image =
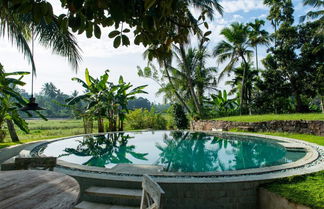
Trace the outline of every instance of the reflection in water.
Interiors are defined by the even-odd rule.
[[[76,149],[72,148],[67,148],[63,151],[66,152],[58,157],[71,155],[82,156],[91,156],[90,160],[82,164],[84,165],[102,167],[108,164],[117,164],[126,163],[130,164],[133,162],[127,158],[127,155],[131,155],[133,157],[137,159],[144,160],[148,160],[144,157],[149,153],[135,153],[135,145],[127,145],[129,139],[132,138],[129,134],[121,133],[112,133],[104,135],[90,136],[83,137],[83,139],[79,140],[79,144]]]
[[[297,160],[304,156],[305,152],[294,153],[286,151],[284,147],[265,139],[254,137],[218,134],[210,134],[198,132],[168,131],[158,131],[156,132],[141,132],[111,133],[104,135],[81,137],[76,137],[47,144],[40,152],[48,156],[54,156],[68,162],[81,164],[90,166],[107,167],[111,167],[117,164],[127,163],[155,165],[162,165],[166,171],[185,172],[201,172],[216,171],[237,170],[277,165]]]
[[[156,146],[161,151],[159,160],[155,163],[164,165],[166,171],[190,172],[194,171],[199,172],[213,171],[236,170],[260,167],[271,164],[275,164],[277,160],[285,156],[285,151],[274,144],[270,144],[262,141],[255,143],[255,140],[243,139],[238,140],[232,139],[225,139],[218,137],[205,134],[205,133],[174,132],[170,134],[170,139],[166,133],[162,144],[158,143]]]

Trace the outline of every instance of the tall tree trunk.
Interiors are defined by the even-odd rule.
[[[244,115],[244,112],[243,108],[245,108],[243,104],[244,102],[244,98],[243,100],[244,95],[245,83],[246,72],[248,67],[248,64],[244,56],[245,55],[241,55],[243,61],[245,66],[244,66],[242,82],[241,92],[240,99],[240,114],[241,116],[243,112]]]
[[[174,85],[170,75],[168,69],[166,61],[164,61],[164,65],[167,77],[169,81],[169,82],[174,90],[175,93],[177,98],[178,98],[180,102],[185,108],[188,112],[189,113],[191,113],[191,110],[190,109],[184,101],[180,95],[177,91]]]
[[[194,102],[196,110],[201,118],[202,116],[201,105],[199,103],[196,95],[194,89],[191,79],[189,77],[188,81],[188,85],[190,92],[192,98]]]
[[[248,98],[249,102],[249,115],[252,115],[252,103],[251,105],[252,101],[251,103],[252,97],[252,90],[251,88],[248,92],[248,96],[249,100]]]
[[[255,48],[256,62],[256,66],[257,72],[259,70],[258,61],[258,48],[256,44]]]
[[[320,95],[320,100],[322,113],[324,113],[324,96]]]
[[[119,130],[117,131],[123,131],[124,129],[124,120],[121,120],[120,118],[119,123]]]
[[[92,133],[93,131],[93,118],[88,116],[83,116],[82,119],[83,117],[84,132],[85,134]]]
[[[104,127],[103,120],[99,115],[98,118],[98,133],[100,133],[104,132]]]
[[[195,107],[195,108],[201,118],[202,115],[201,106],[198,101],[197,97],[195,93],[194,88],[190,75],[189,65],[186,60],[186,55],[185,50],[182,44],[180,44],[180,50],[181,56],[183,60],[185,68],[185,70],[187,74],[187,80],[190,94],[193,100]]]
[[[12,142],[19,142],[19,138],[16,132],[13,121],[8,119],[6,121],[8,130],[12,140]]]
[[[296,112],[304,112],[304,110],[301,99],[300,94],[298,91],[294,91],[296,102]]]

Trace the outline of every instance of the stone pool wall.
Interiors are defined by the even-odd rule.
[[[160,182],[157,178],[156,180],[165,192],[166,204],[162,207],[169,209],[237,209],[263,209],[258,207],[258,189],[260,184],[267,183],[270,181],[257,181],[235,182],[216,182],[194,183],[186,182],[188,183]],[[81,189],[81,194],[80,201],[90,201],[84,194],[84,190],[92,186],[98,186],[102,187],[105,186],[132,189],[141,189],[141,182],[142,178],[139,176],[137,181],[126,180],[122,175],[119,179],[110,180],[106,179],[96,179],[92,177],[73,175],[73,172],[68,174],[72,176],[79,182]]]
[[[324,121],[309,120],[281,120],[261,122],[239,122],[227,121],[205,120],[200,120],[198,121],[192,121],[190,125],[191,130],[204,131],[222,130],[227,131],[231,129],[238,129],[246,131],[257,132],[286,132],[306,134],[311,134],[320,136],[324,136]]]
[[[197,209],[199,208],[208,209],[262,209],[258,207],[258,187],[261,182],[254,182],[220,183],[189,183],[185,184],[167,183],[160,183],[159,181],[160,186],[165,190],[166,199],[167,199],[166,203],[165,208],[190,209]]]

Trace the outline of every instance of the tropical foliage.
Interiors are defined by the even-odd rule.
[[[101,27],[113,27],[116,29],[109,33],[109,37],[114,39],[114,47],[118,48],[121,44],[127,46],[130,44],[129,35],[132,29],[135,44],[142,44],[145,46],[151,45],[156,47],[156,55],[160,57],[164,57],[164,53],[161,53],[161,49],[166,49],[173,43],[182,43],[187,40],[189,33],[199,34],[200,30],[199,25],[205,22],[206,19],[212,19],[215,10],[222,14],[222,8],[217,0],[192,1],[188,0],[176,0],[158,1],[154,0],[134,1],[125,0],[103,1],[99,1],[95,4],[91,0],[82,1],[76,0],[68,1],[60,0],[62,8],[68,11],[61,14],[54,15],[52,5],[48,1],[42,0],[30,0],[18,1],[0,0],[0,11],[6,10],[11,14],[15,16],[20,16],[26,14],[30,16],[33,24],[40,24],[43,20],[48,24],[54,23],[59,25],[60,31],[66,33],[69,29],[80,34],[85,33],[88,38],[94,36],[99,39],[102,33]],[[193,6],[200,10],[200,15],[196,18],[189,9]]]
[[[20,141],[17,135],[13,124],[17,125],[20,129],[26,133],[30,132],[29,131],[27,122],[20,116],[19,112],[19,108],[27,103],[25,99],[16,91],[16,87],[26,85],[21,80],[23,76],[29,74],[28,72],[21,72],[5,73],[2,65],[0,63],[0,142],[5,138],[4,124],[6,123],[13,141]],[[19,76],[18,79],[11,76]]]
[[[61,31],[58,17],[54,15],[47,16],[46,18],[39,18],[37,22],[35,22],[36,16],[41,15],[39,8],[40,9],[46,10],[46,14],[50,14],[52,12],[52,8],[48,2],[42,1],[39,7],[33,9],[33,5],[24,5],[33,11],[32,13],[25,10],[24,12],[15,12],[13,7],[15,3],[11,1],[9,2],[0,0],[0,37],[8,36],[8,39],[17,46],[17,47],[31,63],[33,71],[36,71],[36,67],[34,61],[32,47],[28,46],[28,41],[32,41],[32,45],[35,38],[42,46],[51,49],[54,53],[62,56],[66,58],[75,70],[77,70],[81,60],[80,49],[76,42],[75,37],[68,31]],[[33,14],[37,12],[37,15]]]
[[[62,6],[67,12],[63,14],[54,14],[51,3],[44,0],[32,0],[16,1],[0,0],[0,36],[8,35],[10,41],[16,44],[29,60],[35,72],[36,68],[28,41],[35,39],[58,54],[65,56],[76,70],[81,59],[80,50],[71,32],[101,38],[103,28],[115,28],[109,31],[108,37],[112,39],[115,48],[130,45],[129,37],[134,36],[134,44],[146,47],[144,55],[148,62],[146,67],[137,69],[139,76],[152,79],[160,86],[157,94],[163,95],[167,105],[154,105],[144,98],[135,98],[137,94],[144,93],[145,86],[134,87],[121,76],[117,84],[110,82],[108,70],[99,78],[93,78],[86,69],[85,80],[72,78],[84,87],[84,92],[67,95],[50,83],[44,84],[43,89],[36,97],[40,104],[46,108],[43,115],[60,117],[71,116],[83,119],[87,132],[91,132],[95,120],[97,120],[98,132],[124,130],[124,121],[128,121],[132,129],[150,128],[155,129],[164,129],[170,127],[160,113],[173,105],[169,112],[174,111],[172,127],[188,128],[188,119],[198,119],[247,114],[308,112],[324,112],[324,67],[323,2],[319,0],[304,0],[304,4],[314,8],[300,19],[303,21],[295,25],[293,0],[264,0],[264,4],[270,9],[266,20],[257,19],[251,22],[243,23],[235,22],[222,29],[220,34],[224,39],[215,45],[210,40],[212,32],[208,24],[216,12],[222,14],[222,9],[217,0],[194,1],[186,0],[172,0],[158,1],[154,0],[134,1],[98,1],[96,5],[91,1],[61,0]],[[27,93],[17,88],[23,84],[19,78],[14,83],[6,85],[16,94],[2,93],[3,112],[0,127],[4,127],[5,122],[8,127],[14,127],[10,122],[15,123],[18,107],[24,104]],[[273,28],[272,32],[264,30],[267,20]],[[220,91],[219,83],[225,80],[226,90]],[[260,59],[260,49],[267,52],[265,58]],[[6,80],[9,75],[2,72],[2,81]],[[198,13],[194,15],[192,10],[193,5]]]
[[[176,127],[179,129],[187,129],[189,125],[189,121],[184,111],[182,106],[181,105],[176,103],[172,107],[172,112]]]
[[[252,55],[252,51],[249,49],[250,45],[249,34],[249,30],[248,26],[240,23],[232,23],[229,28],[224,28],[220,33],[227,39],[216,45],[214,49],[213,54],[217,58],[217,62],[222,63],[228,60],[229,61],[225,68],[220,74],[219,79],[222,79],[225,74],[233,71],[235,66],[238,62],[242,61],[243,65],[243,73],[241,85],[242,85],[240,95],[240,112],[241,114],[246,112],[247,103],[247,99],[243,91],[244,91],[246,83],[246,72],[249,65],[248,63]]]
[[[94,116],[97,120],[98,124],[98,132],[104,132],[104,118],[108,119],[108,131],[122,131],[124,128],[124,121],[129,110],[127,105],[130,100],[134,99],[136,94],[147,93],[143,89],[147,86],[145,85],[130,89],[134,86],[129,83],[124,82],[123,76],[120,76],[118,84],[114,84],[108,81],[109,77],[108,70],[99,78],[93,78],[89,73],[88,68],[85,71],[85,81],[78,78],[73,78],[72,80],[79,82],[85,90],[85,94],[78,95],[67,100],[67,105],[74,105],[79,102],[83,101],[87,103],[86,111],[84,117],[90,117]]]
[[[195,118],[204,118],[206,113],[204,99],[206,91],[207,92],[217,91],[216,86],[217,82],[215,78],[215,74],[217,71],[216,67],[206,67],[207,58],[211,57],[207,49],[208,36],[211,32],[206,32],[200,39],[197,47],[193,47],[189,44],[181,44],[173,46],[173,54],[164,59],[160,59],[159,62],[160,66],[158,68],[151,63],[144,69],[139,68],[138,75],[142,77],[150,78],[157,82],[161,87],[158,92],[158,94],[164,94],[166,101],[176,101],[181,104],[190,115]],[[150,48],[144,53],[145,57],[149,57],[151,53]],[[174,59],[177,65],[176,67],[172,65],[172,60]]]
[[[129,112],[129,114],[127,114],[127,123],[130,127],[132,130],[141,129],[163,130],[167,129],[167,122],[166,120],[161,113],[157,113],[153,107],[149,112],[149,110],[141,109],[140,108]]]
[[[226,116],[235,115],[237,114],[239,105],[236,99],[229,99],[226,90],[222,91],[224,92],[220,91],[217,95],[212,94],[211,97],[210,101],[207,102],[211,105],[211,113],[214,115],[212,116],[221,117]]]

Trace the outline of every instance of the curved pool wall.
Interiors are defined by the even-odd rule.
[[[304,150],[298,150],[287,149],[282,143],[258,137],[244,136],[199,132],[177,131],[147,131],[143,132],[121,132],[74,137],[68,139],[55,141],[51,143],[46,144],[35,149],[36,154],[56,157],[60,160],[81,165],[111,168],[115,170],[119,170],[128,166],[144,165],[148,168],[169,172],[212,172],[216,171],[220,172],[234,170],[241,170],[255,168],[274,166],[296,161],[305,155]]]
[[[58,165],[56,171],[65,173],[76,178],[80,184],[82,192],[90,186],[108,186],[126,188],[141,188],[142,174],[138,171],[142,169],[144,172],[150,174],[161,186],[166,192],[167,203],[166,208],[192,209],[196,208],[213,209],[229,209],[233,208],[242,209],[258,209],[258,188],[260,184],[270,182],[276,179],[296,175],[301,175],[324,170],[324,147],[310,143],[293,139],[255,134],[249,134],[241,133],[237,135],[262,137],[277,141],[287,148],[295,148],[307,150],[307,154],[301,159],[295,162],[282,165],[263,168],[220,172],[194,173],[152,172],[151,169],[140,165],[135,168],[131,166],[126,170],[120,169],[120,171],[107,168],[99,168],[88,166],[82,166],[58,160]],[[31,151],[36,147],[44,143],[48,143],[54,140],[48,140],[31,146],[21,152],[21,155],[31,155]],[[81,191],[81,200],[86,198]],[[228,134],[238,134],[236,133],[225,133]]]

